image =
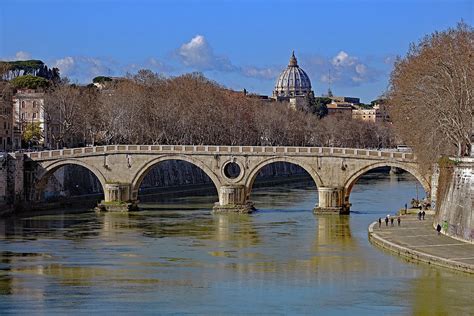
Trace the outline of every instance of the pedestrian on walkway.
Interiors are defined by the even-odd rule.
[[[389,219],[388,215],[385,219],[386,226],[388,226]]]
[[[401,219],[400,214],[397,218],[398,225],[399,227],[401,223]]]
[[[393,227],[394,225],[394,219],[392,216],[390,219],[391,226]]]
[[[422,214],[420,210],[418,213],[418,219],[421,220]]]
[[[425,218],[425,214],[426,214],[424,210],[422,212],[422,217],[423,221]]]
[[[438,233],[439,236],[441,231],[441,226],[442,225],[438,224],[436,229]]]
[[[382,221],[380,217],[379,218],[378,220],[379,228],[381,228]]]

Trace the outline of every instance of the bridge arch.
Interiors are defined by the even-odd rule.
[[[409,173],[416,178],[416,180],[420,183],[428,196],[430,193],[431,187],[430,183],[420,172],[417,168],[409,164],[402,163],[394,161],[386,161],[384,162],[379,162],[372,164],[366,166],[358,170],[348,177],[344,185],[344,190],[345,202],[348,203],[349,201],[349,197],[353,187],[359,178],[371,170],[382,167],[395,167],[403,170]]]
[[[165,155],[150,160],[140,167],[132,182],[132,197],[137,200],[138,196],[138,192],[141,184],[147,174],[157,165],[162,162],[171,160],[175,160],[184,161],[190,163],[195,166],[199,168],[210,178],[218,192],[221,185],[221,182],[216,174],[204,163],[198,159],[191,156],[179,155]]]
[[[96,176],[100,183],[102,188],[102,191],[105,192],[105,188],[106,180],[103,174],[99,170],[92,166],[78,159],[66,159],[62,160],[56,161],[46,166],[44,166],[36,176],[34,182],[34,191],[35,195],[33,198],[38,201],[45,187],[50,176],[56,171],[60,168],[69,165],[77,165],[82,167],[88,170]]]
[[[264,167],[270,164],[278,162],[283,162],[293,164],[298,166],[305,170],[311,177],[315,183],[316,187],[322,187],[323,183],[319,175],[311,166],[304,162],[300,159],[296,159],[289,157],[272,157],[261,161],[256,165],[253,168],[248,175],[246,179],[245,186],[247,189],[247,197],[250,197],[251,192],[255,181],[258,174]]]

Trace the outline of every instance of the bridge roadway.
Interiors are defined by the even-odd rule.
[[[104,197],[101,207],[108,210],[134,207],[138,201],[138,193],[141,182],[150,170],[162,161],[171,160],[180,160],[188,162],[203,170],[213,182],[219,194],[219,200],[214,207],[215,212],[251,212],[252,208],[250,197],[253,184],[258,173],[266,165],[276,162],[292,163],[301,167],[313,178],[318,190],[319,203],[313,210],[318,213],[348,213],[350,206],[349,198],[351,190],[357,179],[370,170],[380,167],[396,167],[411,173],[420,183],[430,196],[430,177],[422,174],[413,154],[386,150],[374,150],[326,147],[217,146],[191,145],[108,145],[102,146],[66,149],[26,153],[25,162],[25,191],[28,201],[40,200],[49,176],[61,167],[70,164],[79,165],[88,169],[97,177],[103,187]]]

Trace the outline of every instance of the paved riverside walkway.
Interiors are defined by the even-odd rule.
[[[417,215],[407,215],[401,217],[401,226],[398,226],[396,216],[393,228],[390,223],[386,226],[382,217],[382,225],[379,229],[378,221],[373,223],[369,226],[369,239],[371,243],[377,246],[391,251],[403,257],[420,261],[431,264],[458,270],[474,274],[474,244],[463,242],[449,237],[442,234],[438,235],[432,224],[433,222],[433,216],[426,216],[424,220],[418,220]]]

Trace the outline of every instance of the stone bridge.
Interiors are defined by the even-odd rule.
[[[96,176],[102,185],[104,193],[102,207],[111,209],[117,205],[130,207],[138,202],[138,192],[142,181],[151,169],[161,162],[168,160],[180,160],[188,162],[203,170],[213,182],[219,194],[219,200],[214,206],[214,211],[227,211],[250,212],[252,208],[250,196],[255,179],[260,170],[267,165],[276,162],[284,162],[297,165],[307,171],[314,181],[318,191],[319,203],[314,210],[318,213],[348,213],[350,206],[349,199],[352,187],[359,178],[372,169],[385,166],[399,168],[412,174],[422,185],[429,197],[430,193],[430,178],[422,174],[413,154],[386,150],[374,150],[322,147],[292,147],[169,145],[109,145],[103,146],[56,150],[27,153],[25,159],[26,169],[25,194],[30,201],[39,200],[46,185],[48,177],[59,168],[68,164],[79,165],[88,169]]]

